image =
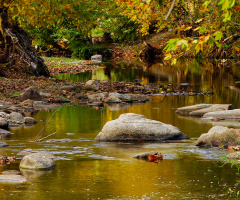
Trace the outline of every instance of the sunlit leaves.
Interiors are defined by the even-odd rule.
[[[29,25],[37,27],[43,27],[53,29],[51,28],[57,26],[68,29],[75,28],[79,29],[79,32],[83,33],[87,35],[90,34],[91,30],[96,24],[99,18],[104,17],[104,15],[110,14],[110,11],[115,2],[111,0],[103,0],[99,2],[95,0],[25,0],[23,1],[12,1],[9,5],[9,12],[10,16],[18,16],[14,18],[17,18],[19,22],[22,27],[29,27]]]
[[[177,49],[177,45],[175,44],[181,39],[177,38],[173,38],[175,39],[171,39],[168,41],[166,46],[165,49],[167,53],[171,51],[175,51]],[[168,56],[169,58],[169,53]]]
[[[215,40],[220,41],[222,37],[223,33],[221,31],[217,31],[212,35],[215,36]]]
[[[192,27],[193,26],[188,26],[182,25],[181,27],[177,27],[176,30],[181,31],[186,31],[191,29]]]
[[[163,11],[166,10],[166,7],[162,7],[160,8],[158,3],[155,1],[147,0],[144,4],[142,0],[116,0],[117,5],[119,6],[123,15],[129,17],[130,20],[138,24],[139,24],[139,31],[142,35],[146,35],[149,34],[149,30],[150,26],[154,24],[156,26],[158,26],[159,22],[164,20],[163,19]]]
[[[234,52],[234,46],[232,46],[228,43],[233,36],[239,34],[239,23],[240,25],[239,11],[238,7],[239,5],[238,1],[234,0],[205,0],[202,5],[199,5],[198,15],[199,19],[195,21],[194,25],[188,23],[188,26],[182,25],[177,28],[178,32],[185,32],[189,30],[188,28],[195,27],[190,29],[196,37],[187,37],[183,35],[177,41],[169,40],[165,49],[166,55],[166,60],[170,59],[172,60],[183,55],[189,55],[187,54],[198,56],[204,54],[208,57],[207,53],[216,52],[216,49],[219,49],[218,52],[225,51],[229,51],[231,48]],[[203,54],[198,53],[203,52]]]

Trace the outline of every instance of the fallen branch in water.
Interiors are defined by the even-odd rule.
[[[45,128],[49,123],[56,112],[60,110],[62,106],[60,107],[54,111],[50,118],[49,119],[45,125],[44,123],[44,127],[42,129],[34,139],[34,141],[38,141],[41,136],[42,136],[45,131]]]
[[[55,132],[43,138],[35,140],[36,142],[40,142],[49,137],[57,133],[58,131]]]

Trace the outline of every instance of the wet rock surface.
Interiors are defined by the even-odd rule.
[[[50,140],[46,140],[46,142],[53,143],[61,143],[72,142],[72,140],[70,139],[48,139]]]
[[[3,147],[8,147],[9,145],[4,142],[0,142],[0,148]]]
[[[9,174],[2,174],[4,175],[0,175],[0,182],[4,182],[17,183],[21,183],[28,182],[28,179],[21,175]]]
[[[239,162],[240,158],[240,152],[232,152],[228,154],[227,157],[227,158],[232,159],[238,160]]]
[[[19,152],[16,156],[18,158],[22,158],[27,155],[31,154],[31,152],[26,150],[23,150]]]
[[[205,114],[204,114],[202,118],[205,119],[212,119],[210,120],[219,119],[240,119],[240,109],[235,109],[233,110],[219,111],[213,112],[209,112]]]
[[[56,165],[54,160],[54,156],[53,155],[48,153],[43,153],[40,152],[36,153],[32,153],[28,155],[24,156],[20,163],[20,168],[27,169],[42,170],[46,170],[53,169]]]
[[[240,144],[240,134],[239,129],[228,128],[223,126],[213,126],[208,132],[201,135],[197,141],[196,145],[199,146],[213,147],[224,146],[226,147],[231,146],[235,146]]]
[[[230,104],[195,104],[197,105],[182,107],[177,109],[176,112],[177,114],[187,116],[195,116],[200,117],[207,113],[212,112],[220,111],[231,110],[233,109],[233,106]]]
[[[148,119],[142,115],[131,113],[121,114],[118,119],[111,121],[107,122],[102,129],[95,139],[97,141],[156,141],[160,142],[174,140],[188,139],[188,136],[184,135],[179,129],[171,125],[165,124],[161,122],[153,120]]]
[[[6,170],[8,171],[3,171],[2,174],[8,174],[19,175],[20,173],[20,171],[14,170]]]

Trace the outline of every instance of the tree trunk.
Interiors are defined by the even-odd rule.
[[[47,67],[44,63],[44,61],[37,53],[34,47],[32,47],[32,38],[22,29],[15,23],[13,24],[9,23],[8,16],[8,12],[6,7],[2,7],[1,9],[0,7],[0,30],[2,39],[2,43],[4,43],[4,51],[3,55],[0,56],[0,64],[12,63],[11,62],[11,60],[14,53],[21,55],[21,59],[22,59],[26,62],[28,66],[25,67],[29,67],[33,68],[34,74],[38,76],[42,76],[41,75],[49,77],[50,73]]]

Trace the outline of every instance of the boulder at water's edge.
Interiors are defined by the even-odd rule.
[[[235,146],[240,144],[240,136],[239,129],[227,128],[228,127],[218,126],[213,126],[208,132],[201,135],[197,141],[197,146],[211,146],[215,147],[220,146]]]

